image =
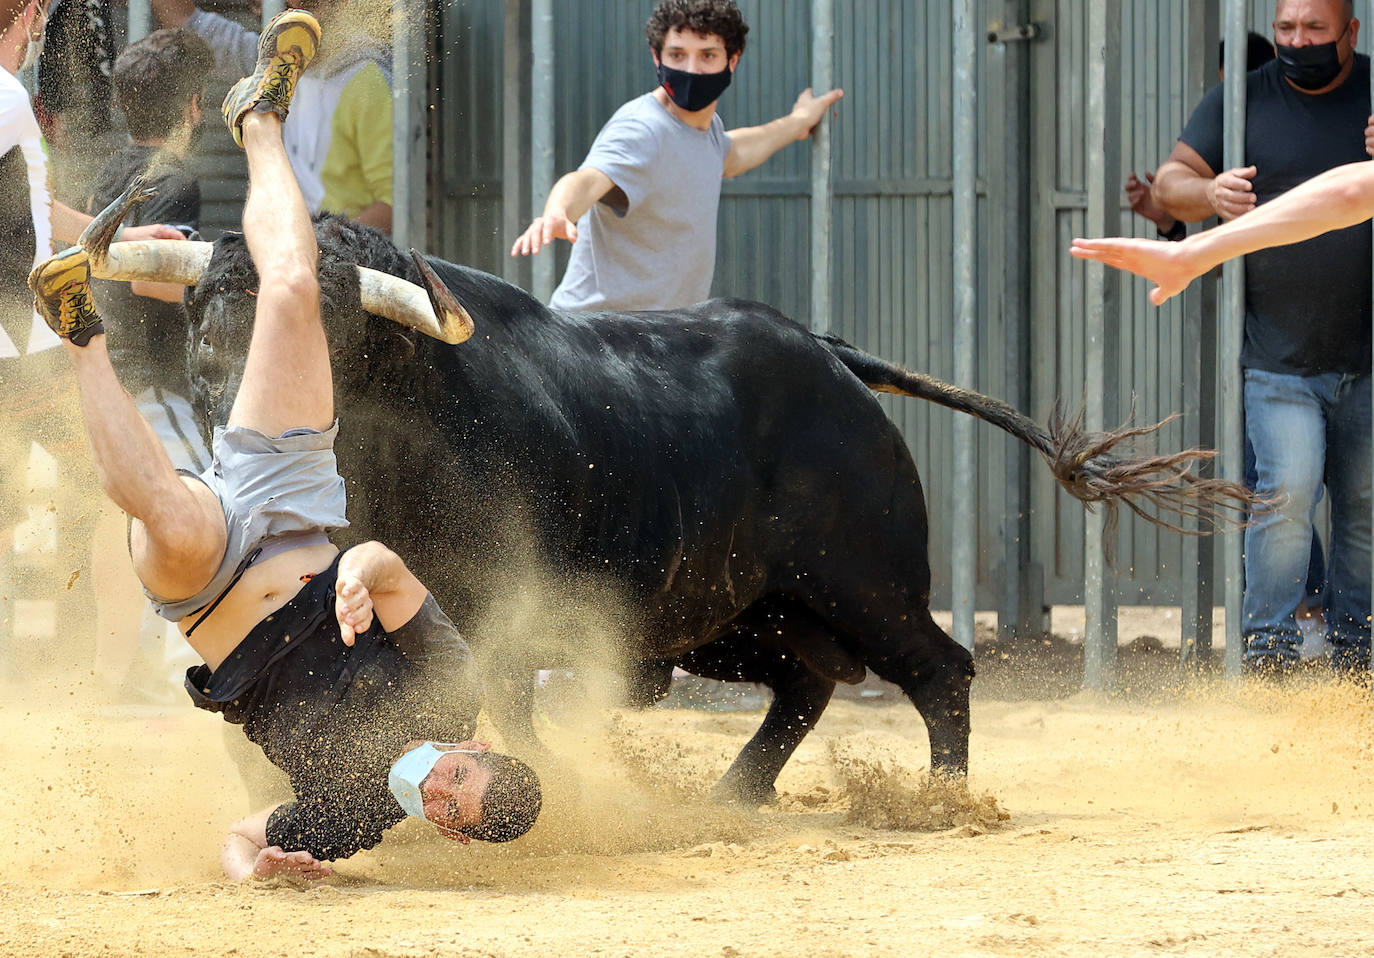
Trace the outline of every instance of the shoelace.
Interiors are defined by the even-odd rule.
[[[66,290],[61,294],[68,309],[67,311],[72,318],[72,328],[76,328],[79,321],[88,319],[97,313],[91,300],[88,288],[83,285],[74,289],[68,288],[70,292]]]
[[[294,68],[299,58],[295,53],[289,53],[282,56],[269,71],[262,88],[262,97],[278,105],[290,99],[294,86],[296,72]]]

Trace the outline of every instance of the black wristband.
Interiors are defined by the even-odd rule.
[[[1175,220],[1173,226],[1167,231],[1157,230],[1158,235],[1162,238],[1171,242],[1177,242],[1183,240],[1187,235],[1187,227],[1185,222],[1181,220]]]

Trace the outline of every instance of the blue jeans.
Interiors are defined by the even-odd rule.
[[[1247,437],[1254,450],[1258,493],[1282,497],[1273,509],[1257,515],[1245,535],[1246,585],[1243,604],[1244,660],[1248,666],[1297,661],[1301,639],[1293,614],[1303,596],[1311,550],[1311,526],[1323,483],[1330,497],[1332,529],[1328,560],[1325,612],[1333,664],[1340,669],[1367,667],[1370,653],[1371,418],[1370,377],[1338,374],[1295,376],[1244,369],[1244,397]]]

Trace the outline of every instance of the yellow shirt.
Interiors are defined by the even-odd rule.
[[[393,157],[393,108],[391,91],[381,70],[375,63],[368,63],[347,81],[332,118],[330,144],[321,174],[325,194],[321,205],[323,209],[354,216],[374,202],[392,203]]]

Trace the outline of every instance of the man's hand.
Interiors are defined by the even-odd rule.
[[[288,853],[278,846],[270,846],[260,850],[256,858],[252,873],[255,878],[267,878],[278,877],[311,881],[317,881],[333,874],[331,869],[304,850]]]
[[[342,561],[336,582],[336,615],[339,625],[342,640],[346,646],[353,646],[358,633],[366,632],[372,625],[374,613],[373,601],[369,589],[358,576],[350,572],[345,572]]]
[[[1207,199],[1218,216],[1224,220],[1233,219],[1253,209],[1257,202],[1250,180],[1256,175],[1257,169],[1252,166],[1225,171],[1215,177],[1206,188]]]
[[[825,114],[844,94],[843,89],[836,89],[815,97],[811,88],[805,88],[798,97],[791,111],[791,116],[801,126],[796,139],[801,140],[811,136]]]
[[[1072,243],[1070,254],[1077,258],[1098,261],[1108,266],[1134,273],[1156,284],[1149,294],[1151,302],[1158,306],[1183,290],[1199,272],[1192,268],[1182,244],[1151,240],[1119,238],[1097,239],[1076,239]]]
[[[161,224],[151,224],[142,226],[126,227],[120,235],[121,241],[154,240],[186,240],[185,234],[169,225]]]
[[[375,615],[377,621],[384,630],[391,631],[400,627],[410,620],[423,603],[429,592],[393,551],[374,540],[350,548],[340,557],[335,581],[336,613],[342,639],[347,646],[354,645],[356,636],[372,627]]]
[[[1145,182],[1141,182],[1133,172],[1128,177],[1124,187],[1130,207],[1133,212],[1154,223],[1159,232],[1166,233],[1176,224],[1177,220],[1154,203],[1152,187],[1154,179],[1153,173],[1145,173]]]
[[[576,243],[578,234],[577,226],[566,214],[552,213],[536,217],[528,228],[516,241],[511,250],[511,256],[538,254],[543,247],[552,245],[554,238],[560,238]]]
[[[1374,157],[1374,115],[1371,115],[1368,119],[1365,131],[1365,138],[1366,152],[1372,157]]]

